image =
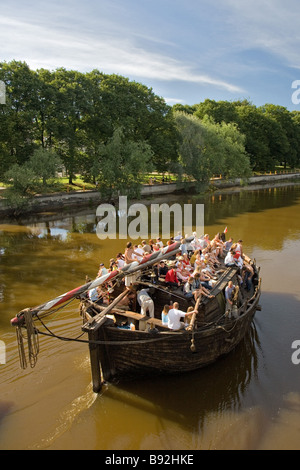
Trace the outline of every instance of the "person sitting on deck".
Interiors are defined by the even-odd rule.
[[[137,293],[137,300],[139,304],[141,307],[141,314],[143,315],[147,315],[147,311],[149,312],[149,316],[154,319],[154,303],[152,299],[148,293],[150,289],[143,289]]]
[[[99,269],[97,277],[100,277],[106,275],[108,272],[109,271],[105,268],[104,263],[101,263],[99,267]]]
[[[166,265],[164,261],[161,261],[159,264],[158,273],[158,277],[161,278],[165,279],[165,277],[168,271],[168,267]]]
[[[233,244],[233,238],[230,238],[229,240],[225,242],[224,247],[224,254],[226,255],[230,250]]]
[[[182,262],[181,258],[180,257],[177,267],[176,272],[178,280],[183,283],[187,282],[188,279],[190,275],[188,271],[187,272]]]
[[[146,254],[150,254],[151,253],[151,249],[150,244],[149,246],[145,240],[143,240],[142,243],[142,248]]]
[[[160,237],[157,237],[156,242],[159,246],[161,248],[165,247],[164,246],[164,245]]]
[[[177,275],[175,270],[172,266],[171,269],[169,269],[165,277],[165,281],[168,286],[171,287],[179,287],[180,285],[180,283],[177,277]]]
[[[192,266],[191,265],[190,260],[187,253],[182,256],[183,260],[182,258],[182,263],[186,271],[190,272],[190,274],[193,270]]]
[[[199,282],[200,280],[200,284],[208,290],[212,290],[213,286],[211,284],[210,277],[206,275],[206,274],[201,271],[200,273],[195,273],[194,278],[197,283],[197,281]]]
[[[237,265],[236,260],[234,258],[234,253],[235,253],[233,248],[232,247],[228,253],[225,258],[224,263],[226,267],[236,267]]]
[[[124,267],[125,263],[125,259],[123,254],[122,253],[118,253],[116,257],[116,261],[118,269],[122,269]]]
[[[173,308],[170,309],[168,315],[168,325],[169,329],[174,330],[180,330],[185,328],[184,324],[180,321],[182,317],[183,318],[187,318],[185,317],[190,316],[194,313],[194,311],[184,312],[180,310],[179,309],[179,305],[176,301],[173,305]]]
[[[199,296],[199,285],[197,289],[194,278],[191,276],[185,284],[183,288],[183,292],[185,297],[188,299],[193,299],[196,301]]]
[[[162,311],[161,317],[162,323],[164,326],[168,326],[168,319],[169,321],[168,314],[170,309],[169,305],[165,305]]]
[[[181,255],[186,254],[188,253],[186,240],[185,238],[181,238],[181,246],[180,244]]]
[[[194,251],[194,248],[191,242],[186,242],[187,255],[189,259],[190,257]],[[186,240],[190,237],[186,234],[185,237]]]
[[[89,291],[88,290],[88,295],[89,299],[93,302],[97,302],[99,298],[99,292],[97,287],[95,288],[94,288]]]

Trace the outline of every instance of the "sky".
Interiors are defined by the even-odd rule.
[[[271,103],[283,106],[291,110],[300,110],[300,0],[202,0],[38,0],[0,0],[0,61],[24,61],[34,70],[42,68],[54,70],[60,67],[86,72],[96,69],[108,74],[118,74],[145,85],[172,105],[178,103],[191,105],[199,103],[206,99],[231,101],[247,99],[257,106]]]

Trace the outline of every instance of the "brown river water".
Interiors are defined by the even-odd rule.
[[[144,379],[106,384],[99,395],[92,392],[88,348],[86,344],[62,341],[42,336],[40,340],[40,354],[35,368],[20,369],[15,331],[9,320],[24,308],[39,305],[83,284],[86,275],[96,278],[99,262],[106,263],[126,246],[123,239],[100,241],[96,234],[96,213],[94,209],[72,214],[44,214],[26,221],[0,221],[0,340],[6,349],[6,363],[0,365],[0,449],[14,450],[25,449],[169,450],[211,450],[300,449],[300,367],[291,357],[300,358],[291,346],[300,339],[300,184],[275,188],[230,192],[201,198],[179,197],[184,202],[205,203],[205,230],[211,237],[228,226],[228,235],[235,239],[242,238],[245,252],[256,260],[261,267],[263,293],[260,302],[262,310],[258,311],[248,335],[235,351],[209,368],[181,376]],[[81,333],[81,319],[76,301],[44,322],[56,334],[76,339]]]

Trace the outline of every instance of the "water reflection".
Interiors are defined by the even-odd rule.
[[[190,373],[178,376],[173,376],[161,378],[157,378],[122,381],[118,381],[117,386],[108,388],[105,395],[115,401],[119,401],[127,405],[136,407],[141,411],[150,413],[164,420],[175,422],[185,429],[203,429],[207,414],[229,409],[238,412],[241,407],[250,384],[257,375],[258,363],[259,362],[257,351],[261,348],[255,324],[252,324],[249,332],[235,351],[212,366]]]

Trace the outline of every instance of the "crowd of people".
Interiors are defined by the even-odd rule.
[[[231,237],[227,242],[225,233],[217,233],[212,240],[207,233],[200,237],[194,232],[192,237],[184,236],[179,233],[164,244],[160,238],[148,241],[144,240],[139,244],[127,243],[124,253],[118,253],[115,258],[111,260],[107,269],[102,262],[99,267],[98,278],[112,271],[121,269],[125,266],[137,261],[139,262],[146,256],[176,242],[180,242],[179,252],[169,260],[160,261],[155,267],[155,277],[152,281],[161,283],[171,289],[181,289],[185,298],[190,299],[192,303],[196,304],[197,300],[206,297],[210,298],[214,297],[211,292],[219,277],[224,271],[224,267],[238,266],[242,275],[241,281],[246,283],[246,287],[250,289],[254,272],[252,266],[245,261],[243,250],[242,239],[235,242]],[[170,329],[178,329],[179,321],[182,317],[186,317],[186,323],[193,312],[193,308],[187,312],[180,311],[179,306],[174,304],[167,313],[167,305],[161,316],[163,324],[168,324]],[[141,312],[147,313],[154,318],[154,308],[149,295],[145,289],[138,294],[137,299],[141,307]],[[104,304],[109,302],[108,292],[101,287],[89,293],[91,300],[95,301],[98,296]],[[227,289],[226,294],[227,308],[230,309],[230,298]],[[134,282],[134,278],[129,278],[125,284],[128,288]]]

